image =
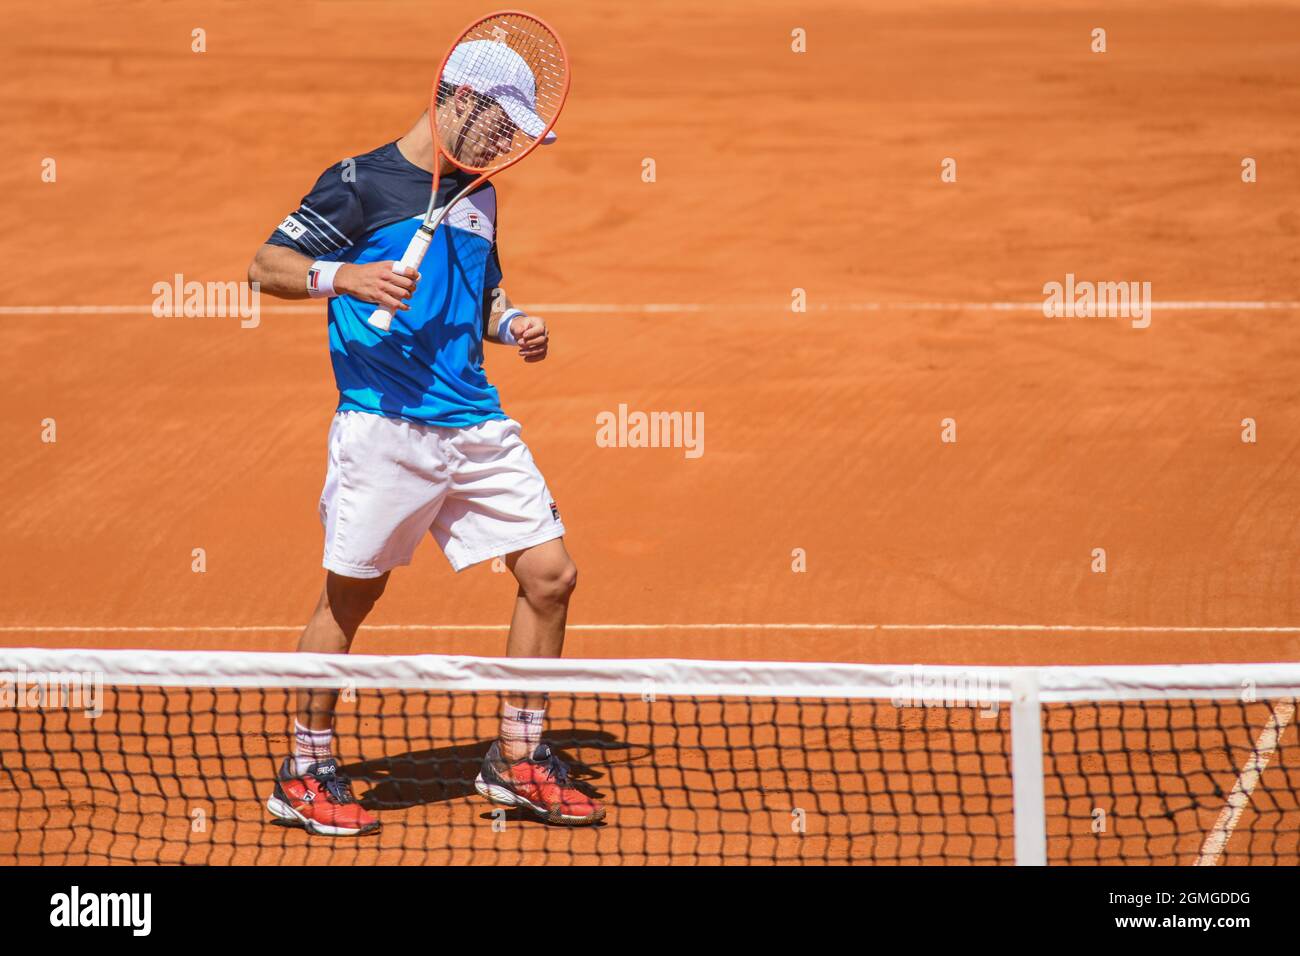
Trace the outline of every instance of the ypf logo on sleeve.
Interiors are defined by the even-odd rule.
[[[288,215],[278,227],[278,231],[282,232],[295,241],[299,239],[307,230],[307,226],[292,215]]]
[[[151,893],[84,893],[74,884],[68,893],[56,893],[51,898],[50,924],[55,927],[73,928],[80,927],[130,927],[134,936],[148,936],[151,931]]]

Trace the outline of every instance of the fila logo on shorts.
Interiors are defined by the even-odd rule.
[[[549,505],[553,520],[558,521],[560,520],[560,514],[557,505],[555,501],[551,501]]]

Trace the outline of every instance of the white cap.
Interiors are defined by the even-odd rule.
[[[523,58],[506,44],[489,40],[474,40],[459,44],[448,57],[441,80],[453,86],[468,86],[477,93],[494,99],[514,123],[527,135],[536,139],[548,125],[536,112],[536,82],[534,74]],[[552,130],[546,134],[543,143],[548,145],[557,138]]]

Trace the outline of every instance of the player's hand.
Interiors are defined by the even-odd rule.
[[[336,291],[385,308],[392,312],[410,310],[406,302],[414,292],[420,275],[409,266],[401,275],[392,271],[397,262],[389,260],[362,264],[343,264],[334,276],[334,287]]]
[[[510,330],[517,344],[521,357],[527,362],[536,362],[546,359],[549,336],[544,320],[536,316],[524,315],[515,317],[511,323]]]

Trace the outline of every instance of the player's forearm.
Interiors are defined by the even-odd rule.
[[[529,315],[522,310],[512,305],[503,288],[497,287],[491,291],[485,303],[484,316],[485,340],[515,346],[525,362],[536,362],[546,358],[549,336],[545,323],[541,318]]]
[[[409,311],[408,301],[416,289],[418,275],[413,268],[399,274],[392,272],[396,263],[390,260],[360,264],[322,261],[315,270],[309,294],[308,274],[313,271],[314,259],[287,247],[266,244],[259,250],[249,268],[249,282],[258,282],[262,291],[278,297],[296,299],[344,295],[394,311]]]
[[[485,321],[485,338],[496,343],[500,343],[500,328],[503,317],[512,307],[510,300],[504,289],[496,286],[489,294],[488,299],[489,306]]]
[[[313,260],[299,252],[283,246],[265,244],[258,251],[249,267],[248,276],[250,281],[259,283],[261,292],[282,298],[301,299],[308,297],[307,276]]]

